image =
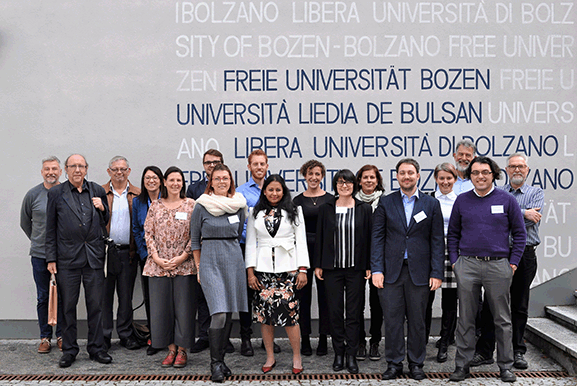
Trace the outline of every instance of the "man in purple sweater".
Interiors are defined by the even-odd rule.
[[[449,224],[447,239],[448,251],[458,283],[459,317],[456,334],[457,351],[455,360],[456,366],[455,372],[450,376],[450,381],[460,381],[470,376],[469,367],[475,351],[475,319],[478,310],[481,287],[485,289],[485,296],[494,317],[495,330],[497,346],[497,362],[499,366],[501,380],[505,382],[514,382],[516,377],[511,370],[513,363],[512,330],[510,302],[510,287],[513,275],[523,254],[526,241],[526,232],[522,213],[514,197],[505,191],[494,188],[494,181],[501,178],[501,170],[493,160],[487,157],[477,157],[471,163],[466,172],[466,177],[471,179],[475,189],[459,195],[454,205]]]

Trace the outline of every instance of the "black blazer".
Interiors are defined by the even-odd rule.
[[[71,190],[74,185],[67,181],[52,188],[48,192],[46,223],[46,262],[57,262],[58,268],[73,269],[82,268],[86,263],[83,251],[85,251],[88,263],[92,269],[100,269],[104,268],[105,250],[105,243],[102,237],[102,230],[101,217],[98,210],[92,206],[92,222],[86,236],[83,236],[80,223],[81,215],[77,210]],[[105,209],[102,213],[104,224],[109,221],[109,210],[105,190],[99,185],[93,182],[87,182],[90,198],[100,197]]]
[[[317,224],[314,260],[311,265],[315,268],[319,268],[331,270],[334,269],[335,247],[336,215],[335,208],[336,199],[334,199],[320,206]],[[366,270],[370,269],[370,239],[372,224],[372,207],[368,204],[355,199],[355,237],[354,256],[355,270]]]
[[[428,285],[430,277],[437,278],[442,280],[444,276],[443,270],[445,255],[444,230],[443,219],[439,201],[434,198],[419,191],[419,198],[415,201],[412,215],[408,227],[400,190],[385,196],[381,197],[373,218],[371,268],[372,272],[382,272],[386,283],[391,284],[397,281],[402,268],[405,249],[408,254],[408,267],[412,282],[416,285]],[[426,216],[417,222],[414,216],[422,213]]]

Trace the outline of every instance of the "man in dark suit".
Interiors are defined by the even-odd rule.
[[[389,366],[383,374],[383,379],[394,379],[401,375],[405,353],[404,332],[404,322],[406,317],[408,324],[407,353],[411,378],[419,380],[425,378],[423,364],[426,354],[426,333],[425,320],[429,291],[433,291],[440,287],[443,276],[444,253],[445,247],[442,215],[439,201],[417,190],[417,183],[420,177],[418,161],[406,157],[397,163],[396,169],[400,190],[382,197],[374,214],[373,223],[371,255],[371,268],[373,275],[373,284],[379,289],[379,294],[385,318],[385,357]]]
[[[75,154],[68,157],[65,163],[65,169],[68,177],[67,181],[51,189],[48,193],[46,231],[46,259],[49,271],[56,274],[63,308],[64,320],[62,350],[63,354],[59,362],[60,367],[68,367],[74,362],[79,350],[77,339],[77,319],[76,311],[80,290],[80,281],[84,286],[88,325],[88,343],[87,350],[91,359],[103,363],[110,363],[112,359],[105,350],[103,335],[102,316],[102,304],[104,281],[104,271],[105,241],[103,236],[102,225],[108,222],[109,214],[105,191],[100,185],[85,180],[88,165],[83,155]]]

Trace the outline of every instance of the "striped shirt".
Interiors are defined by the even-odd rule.
[[[334,268],[349,268],[354,267],[354,242],[355,244],[354,235],[354,208],[336,207],[336,221],[335,244],[335,255]]]
[[[544,193],[541,188],[524,184],[519,189],[515,189],[509,184],[498,187],[510,193],[514,196],[520,207],[523,217],[526,209],[541,208],[538,212],[542,211],[544,203]],[[536,246],[540,244],[539,231],[539,224],[524,218],[525,227],[527,232],[527,237],[526,246]]]

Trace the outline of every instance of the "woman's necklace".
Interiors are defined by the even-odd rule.
[[[310,197],[311,200],[314,206],[318,205],[317,204],[318,198],[321,196],[316,196],[318,197]]]

